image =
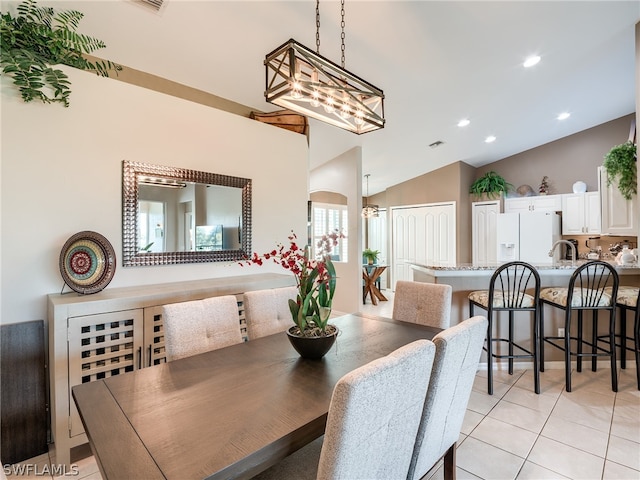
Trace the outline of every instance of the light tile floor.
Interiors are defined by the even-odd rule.
[[[494,375],[494,396],[486,394],[486,371],[478,371],[472,391],[457,450],[457,475],[460,480],[475,479],[565,479],[640,480],[640,392],[636,387],[635,370],[628,368],[619,372],[619,392],[611,392],[609,372],[605,367],[594,373],[588,370],[573,375],[573,391],[569,393],[564,390],[564,369],[548,370],[541,374],[541,395],[533,394],[533,375],[531,370],[516,371],[513,376],[498,370]],[[78,474],[75,478],[86,480],[101,480],[95,460],[90,456],[77,462]],[[369,299],[360,311],[364,313],[391,317],[394,297],[390,291],[384,291],[389,301],[373,306]],[[55,454],[53,449],[49,455],[45,454],[22,463],[40,465],[39,472],[45,464],[55,464]],[[436,468],[427,477],[436,480],[443,478],[442,468]],[[59,478],[51,476],[32,475],[19,478]]]
[[[640,479],[640,392],[637,388],[635,372],[628,364],[625,370],[619,369],[619,389],[617,393],[611,391],[609,370],[601,367],[597,373],[586,369],[572,376],[572,392],[565,392],[564,369],[548,369],[541,374],[541,395],[533,393],[533,372],[529,370],[515,371],[513,376],[504,371],[494,372],[494,396],[487,395],[486,369],[477,373],[457,449],[457,476],[461,479],[616,479]],[[390,291],[383,291],[389,301],[373,306],[369,301],[360,309],[364,313],[392,317],[393,295]],[[442,468],[436,468],[434,473],[426,476],[435,480],[443,478]]]

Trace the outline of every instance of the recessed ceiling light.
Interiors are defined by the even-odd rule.
[[[470,124],[470,120],[466,118],[460,120],[457,125],[459,127],[464,127]]]
[[[558,120],[564,120],[570,117],[571,114],[568,112],[562,112],[564,113],[560,113],[557,117]]]
[[[485,142],[487,143],[491,143],[495,141],[496,139],[496,137],[492,135],[491,135],[487,137],[486,136]]]
[[[533,55],[535,56],[528,57],[523,64],[524,67],[527,68],[531,67],[537,64],[541,60],[541,56]]]

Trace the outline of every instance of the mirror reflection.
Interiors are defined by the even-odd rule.
[[[250,180],[203,172],[124,161],[123,166],[123,251],[124,265],[155,265],[159,264],[238,260],[250,251]]]
[[[153,182],[160,180],[150,177],[151,181],[140,182],[138,193],[138,202],[139,250],[149,252],[236,250],[240,248],[240,241],[242,206],[241,191],[237,188],[186,182],[176,187],[167,187]]]

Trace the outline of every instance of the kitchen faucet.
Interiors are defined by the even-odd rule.
[[[571,265],[574,266],[576,265],[577,251],[575,246],[573,243],[566,240],[558,240],[552,245],[551,249],[548,253],[549,257],[553,257],[555,248],[560,244],[563,243],[570,246],[572,250],[572,261]]]

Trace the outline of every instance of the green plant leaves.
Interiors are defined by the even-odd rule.
[[[475,181],[470,188],[469,193],[480,197],[482,194],[486,194],[491,198],[496,197],[503,193],[506,195],[513,187],[513,185],[509,183],[501,176],[494,171],[489,171]]]
[[[633,195],[637,194],[637,169],[636,146],[632,141],[628,141],[620,145],[613,147],[605,156],[603,165],[608,174],[607,183],[610,187],[617,178],[618,188],[625,199],[630,200]]]
[[[83,56],[106,46],[101,40],[75,31],[84,15],[80,11],[72,10],[55,11],[52,7],[39,7],[35,0],[26,0],[17,6],[18,15],[14,17],[9,13],[0,13],[0,38],[2,46],[0,53],[0,64],[2,74],[11,76],[25,103],[37,99],[45,103],[61,103],[65,106],[69,106],[70,84],[67,76],[60,70],[51,67],[61,64],[84,70],[92,71],[101,76],[109,76],[110,73],[122,70],[121,66],[108,60],[91,62]]]

